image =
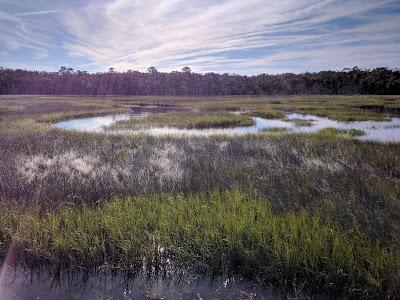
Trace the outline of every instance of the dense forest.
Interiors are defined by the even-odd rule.
[[[313,73],[294,74],[290,73],[275,75],[262,74],[254,76],[245,76],[233,74],[224,74],[208,73],[204,74],[194,73],[187,67],[183,68],[181,72],[174,71],[169,73],[158,72],[154,67],[150,67],[146,73],[135,71],[117,72],[111,67],[108,72],[94,74],[69,68],[63,66],[58,72],[49,72],[29,71],[17,69],[0,68],[0,94],[37,94],[60,95],[196,95],[271,95],[280,94],[284,95],[303,94],[400,94],[400,69],[377,68],[372,70],[355,68],[338,71],[324,71]]]

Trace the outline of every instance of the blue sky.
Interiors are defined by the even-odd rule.
[[[354,66],[370,68],[385,66],[391,68],[400,68],[400,0],[375,1],[365,0],[268,0],[115,0],[0,0],[0,66],[14,68],[42,70],[58,70],[61,65],[92,72],[104,71],[111,67],[119,71],[130,69],[144,71],[151,65],[162,71],[180,70],[185,65],[197,72],[209,72],[247,74],[315,71],[331,69],[336,70]]]

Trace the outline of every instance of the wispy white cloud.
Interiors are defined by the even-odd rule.
[[[33,51],[36,58],[44,58],[47,54],[47,45],[44,41],[44,36],[30,24],[25,22],[19,17],[15,15],[10,14],[0,10],[0,44],[4,45],[5,49],[9,51],[14,51],[22,49],[27,49]]]
[[[269,71],[268,63],[274,63],[273,58],[280,57],[280,64],[295,57],[307,57],[310,63],[317,61],[319,57],[311,57],[312,53],[329,60],[325,62],[325,69],[335,65],[334,61],[341,53],[329,51],[333,46],[336,50],[350,48],[339,45],[354,40],[371,43],[371,33],[379,37],[379,43],[400,37],[392,28],[400,19],[375,20],[373,15],[367,18],[365,26],[358,26],[353,30],[338,30],[322,24],[348,16],[353,17],[375,9],[393,5],[393,1],[317,1],[293,0],[275,1],[254,0],[244,1],[158,1],[135,1],[115,0],[99,8],[93,5],[83,10],[70,12],[64,16],[63,22],[75,40],[63,44],[71,55],[89,57],[95,67],[103,68],[113,66],[120,70],[133,69],[145,69],[151,65],[162,66],[162,69],[169,70],[190,64],[197,71],[211,71],[224,68],[228,71],[246,73],[252,69]],[[238,60],[229,57],[244,49],[255,52]],[[325,47],[319,52],[312,52],[306,49],[301,49],[303,45]],[[369,52],[362,55],[373,59],[382,64],[385,60],[376,60],[383,57]],[[368,51],[369,47],[358,47],[359,50]],[[325,50],[332,56],[323,55]],[[289,63],[284,69],[291,69]]]
[[[24,47],[33,51],[45,53],[49,46],[64,51],[61,55],[85,59],[87,63],[83,66],[93,70],[104,70],[112,66],[119,70],[144,70],[153,65],[164,71],[176,70],[188,64],[195,71],[205,72],[212,71],[248,74],[263,72],[303,71],[336,68],[355,65],[370,67],[383,65],[393,67],[400,65],[400,32],[396,29],[400,21],[400,14],[381,15],[392,8],[400,9],[400,3],[395,0],[270,0],[135,0],[92,1],[80,7],[69,6],[60,0],[63,5],[46,5],[33,9],[19,10],[13,13],[0,12],[0,41],[6,42],[8,50]],[[42,28],[44,20],[57,31],[57,35]]]

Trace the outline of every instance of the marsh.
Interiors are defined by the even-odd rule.
[[[9,257],[11,244],[16,268],[21,265],[28,267],[21,273],[29,276],[59,274],[84,272],[88,278],[96,278],[99,268],[116,272],[117,278],[146,267],[165,275],[150,284],[153,292],[155,282],[162,284],[164,295],[166,282],[190,266],[190,274],[203,283],[189,287],[206,295],[227,279],[247,286],[246,294],[255,290],[279,298],[288,295],[377,295],[398,290],[400,210],[400,148],[397,122],[400,117],[392,112],[369,112],[355,106],[366,102],[395,105],[400,99],[395,97],[311,97],[199,98],[194,101],[190,98],[90,97],[1,97],[0,148],[0,193],[1,205],[0,248],[3,258]],[[334,117],[341,111],[349,110],[357,111],[353,118]],[[263,118],[252,113],[271,109],[278,112]],[[306,120],[312,124],[296,125],[290,120]],[[69,281],[61,280],[60,284],[68,289]]]
[[[191,123],[183,122],[183,116],[179,114],[170,114],[162,116],[151,114],[158,114],[149,112],[148,114],[136,113],[86,118],[81,118],[58,122],[53,126],[62,129],[86,132],[103,132],[111,134],[145,134],[157,136],[167,135],[194,136],[229,135],[242,135],[259,132],[272,129],[285,129],[295,133],[313,133],[318,132],[324,129],[336,129],[345,131],[352,131],[358,135],[361,140],[365,140],[387,142],[400,142],[400,118],[396,117],[391,118],[386,121],[339,121],[308,114],[288,113],[281,118],[273,118],[253,117],[245,119],[230,116],[226,114],[213,116],[208,114],[208,122],[201,119],[205,117],[196,115],[190,116],[196,121]],[[234,112],[234,116],[241,116],[241,113]],[[214,121],[211,117],[217,118],[218,122]]]

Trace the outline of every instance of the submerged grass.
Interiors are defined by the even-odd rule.
[[[303,210],[299,212],[277,213],[272,210],[268,201],[237,189],[229,191],[187,195],[175,194],[152,195],[130,198],[117,198],[96,208],[87,206],[65,209],[43,215],[36,213],[21,214],[3,210],[0,215],[0,235],[3,248],[12,238],[32,256],[54,262],[86,266],[102,265],[105,261],[118,266],[128,266],[144,259],[154,260],[154,256],[160,255],[160,249],[177,264],[186,263],[208,271],[220,272],[224,271],[231,272],[266,283],[295,285],[300,283],[305,289],[331,291],[341,294],[371,296],[389,294],[399,287],[400,256],[391,248],[369,239],[356,229],[349,231],[342,229],[330,221]]]
[[[225,113],[195,113],[185,112],[177,113],[167,113],[151,115],[139,119],[125,120],[118,122],[107,128],[113,130],[135,129],[153,127],[171,127],[191,129],[222,128],[241,126],[250,126],[254,124],[254,122],[250,117],[241,115],[236,115]]]

